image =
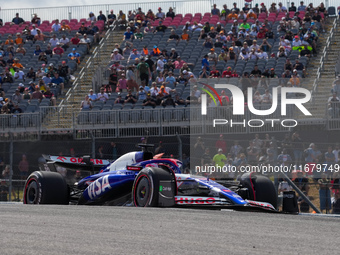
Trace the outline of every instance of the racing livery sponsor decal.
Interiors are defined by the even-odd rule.
[[[108,179],[110,177],[107,175],[103,177],[98,179],[91,184],[88,188],[88,195],[90,199],[93,199],[101,195],[101,194],[106,192],[106,189],[111,189],[111,186]]]
[[[83,159],[82,158],[74,157],[55,156],[50,156],[50,159],[57,162],[69,163],[73,163],[84,164],[86,163],[83,163]],[[108,160],[98,159],[90,159],[93,164],[96,165],[106,165],[110,163]]]
[[[181,205],[189,205],[193,204],[198,205],[209,205],[224,202],[227,200],[218,198],[210,197],[205,197],[187,196],[176,196],[175,199],[176,204]]]

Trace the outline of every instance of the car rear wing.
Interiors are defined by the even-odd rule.
[[[86,170],[98,170],[104,166],[110,164],[110,160],[100,159],[92,159],[88,157],[72,157],[58,156],[42,155],[47,162],[47,165],[55,164],[69,169]],[[52,172],[53,170],[50,165],[49,167]]]

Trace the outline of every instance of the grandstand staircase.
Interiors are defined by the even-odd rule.
[[[58,101],[59,106],[55,113],[51,114],[44,118],[44,122],[42,126],[44,130],[57,130],[68,129],[72,128],[73,123],[75,118],[80,111],[81,101],[83,101],[85,96],[92,87],[92,79],[95,72],[98,67],[106,67],[109,62],[110,56],[114,47],[116,43],[121,43],[123,36],[123,31],[116,30],[112,31],[113,35],[110,40],[103,39],[106,46],[99,49],[100,45],[97,45],[91,48],[90,52],[80,63],[74,76],[80,78],[79,75],[80,71],[87,66],[90,58],[97,47],[97,53],[100,49],[101,51],[98,58],[93,58],[92,61],[94,61],[94,68],[89,68],[84,75],[79,83],[75,89],[70,88],[66,95],[61,97]]]
[[[306,108],[311,112],[313,119],[324,119],[326,112],[326,103],[331,94],[331,85],[335,78],[334,73],[334,69],[340,50],[340,30],[338,29],[335,33],[334,38],[328,51],[324,66],[324,69],[321,73],[321,77],[318,83],[317,91],[313,95],[313,99],[311,104]],[[334,19],[329,19],[327,23],[326,33],[322,33],[320,34],[317,48],[318,54],[311,58],[307,70],[307,81],[303,83],[307,89],[312,90],[314,81],[317,77],[316,77],[322,55],[323,48],[326,46],[326,42],[333,23]],[[306,118],[301,112],[300,118]]]

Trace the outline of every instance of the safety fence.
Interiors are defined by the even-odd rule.
[[[127,14],[129,10],[136,11],[140,6],[145,13],[150,9],[156,12],[160,6],[166,13],[171,6],[174,9],[175,13],[179,13],[183,14],[188,13],[195,13],[199,12],[203,13],[208,12],[211,10],[213,4],[216,3],[218,8],[221,10],[222,6],[227,2],[220,0],[202,0],[186,1],[180,0],[182,1],[161,1],[133,3],[100,4],[96,5],[69,6],[55,7],[22,8],[4,9],[0,10],[1,17],[4,22],[10,22],[15,17],[15,13],[19,13],[20,17],[26,20],[30,21],[35,13],[43,20],[66,19],[78,19],[87,18],[90,12],[92,12],[96,15],[99,15],[100,9],[104,14],[108,15],[111,9],[113,9],[116,15],[121,10]],[[327,0],[324,2],[326,7],[333,6],[337,7],[340,3],[335,0]],[[321,1],[315,0],[311,0],[304,3],[306,4],[312,3],[315,7],[319,5]],[[237,4],[238,9],[244,6],[244,0],[234,0]],[[269,0],[263,0],[262,2],[269,8],[273,1]],[[285,6],[289,7],[291,2],[292,1],[282,1]],[[228,8],[232,8],[231,2],[227,3]],[[250,7],[254,7],[254,3],[250,3]],[[298,6],[298,1],[295,5]]]

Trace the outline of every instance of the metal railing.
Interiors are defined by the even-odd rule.
[[[169,1],[125,3],[107,4],[72,6],[50,7],[24,8],[2,9],[0,13],[4,22],[11,22],[17,12],[18,12],[23,19],[30,21],[36,12],[42,20],[67,19],[76,19],[87,18],[90,12],[92,12],[96,15],[98,15],[101,9],[106,16],[112,8],[116,14],[121,10],[127,14],[129,10],[136,10],[140,6],[144,12],[151,8],[155,13],[160,6],[165,12],[171,7],[174,9],[175,13],[182,13],[180,14],[201,12],[202,13],[209,12],[215,2],[220,10],[226,2],[221,0],[187,0],[185,1],[181,0],[179,1]],[[325,0],[325,7],[332,6],[337,7],[340,3],[336,0]],[[241,8],[245,5],[243,0],[234,0],[239,8]],[[262,2],[269,8],[273,0],[263,0]],[[318,0],[311,0],[307,3],[313,3],[314,6],[318,6],[321,2]],[[289,8],[291,1],[281,1]],[[226,4],[228,4],[228,8],[232,8],[231,2]],[[249,4],[252,6],[255,4],[251,3]]]
[[[74,134],[74,138],[82,139],[87,138],[91,135],[98,137],[138,137],[143,136],[147,132],[149,136],[166,136],[178,134],[182,135],[189,134],[206,134],[235,133],[244,134],[258,132],[288,131],[290,126],[295,124],[288,119],[293,119],[296,115],[296,111],[288,110],[288,114],[284,117],[285,121],[282,125],[283,118],[281,115],[280,106],[272,115],[264,117],[252,115],[247,109],[242,117],[233,115],[231,106],[226,106],[208,107],[208,115],[201,115],[201,107],[199,105],[190,107],[160,107],[144,109],[129,109],[126,105],[124,109],[103,110],[75,111],[69,107],[61,106],[56,108],[52,107],[41,107],[39,112],[18,114],[15,118],[13,115],[0,115],[1,124],[0,137],[9,132],[14,133],[43,133],[64,131]],[[228,125],[217,125],[213,128],[213,120],[222,118],[228,120]],[[270,105],[253,105],[257,109],[268,109]],[[54,122],[53,128],[46,124],[52,121]],[[265,119],[276,119],[274,124]],[[230,125],[230,121],[234,121],[234,126]]]

